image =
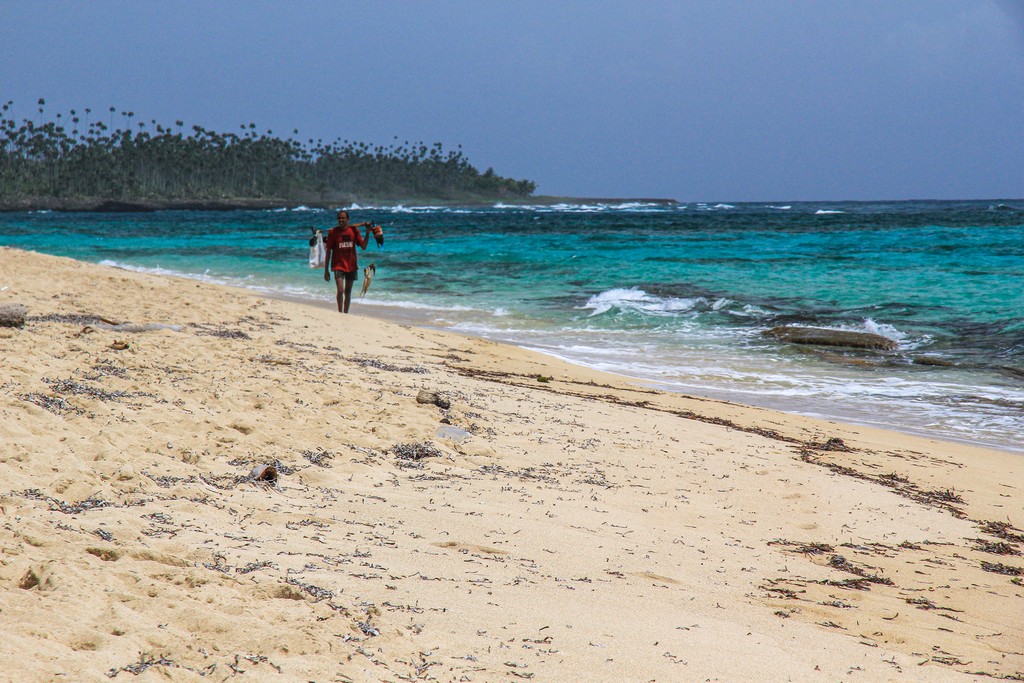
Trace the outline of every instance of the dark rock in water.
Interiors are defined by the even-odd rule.
[[[893,340],[883,336],[870,333],[827,329],[821,328],[783,326],[773,328],[763,332],[765,336],[792,343],[799,344],[817,345],[879,350],[894,350],[898,348],[898,344]]]
[[[862,355],[848,355],[844,353],[825,351],[819,348],[807,347],[809,348],[799,350],[812,354],[818,358],[827,362],[840,364],[862,368],[873,369],[892,365],[876,355],[867,358]]]
[[[1010,366],[998,366],[998,370],[1008,375],[1019,378],[1024,378],[1024,369],[1014,367]]]
[[[917,365],[921,365],[943,367],[955,367],[957,364],[952,361],[934,356],[912,356],[912,362]]]
[[[5,304],[0,305],[0,327],[24,327],[27,311],[27,307],[19,303]]]

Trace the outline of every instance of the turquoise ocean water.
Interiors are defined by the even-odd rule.
[[[647,380],[663,388],[1013,450],[1024,448],[1024,261],[1024,200],[995,202],[795,203],[653,205],[644,203],[474,208],[383,206],[351,206],[353,221],[373,220],[385,226],[386,244],[360,253],[360,266],[375,262],[378,272],[368,296],[354,301],[352,310],[509,342],[582,364]],[[0,244],[135,270],[183,276],[333,304],[333,286],[307,264],[309,228],[333,225],[333,211],[299,210],[123,214],[34,212],[0,214]],[[788,324],[874,332],[897,340],[900,350],[885,354],[816,350],[765,339],[763,330]]]

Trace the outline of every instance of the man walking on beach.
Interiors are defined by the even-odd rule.
[[[324,280],[330,283],[330,272],[334,272],[337,291],[336,299],[339,312],[348,313],[351,299],[351,293],[358,271],[356,245],[366,250],[372,222],[349,225],[349,218],[347,210],[340,210],[337,215],[337,225],[329,231],[326,243],[327,258],[324,263]],[[366,227],[365,235],[360,235],[358,229],[361,225]]]

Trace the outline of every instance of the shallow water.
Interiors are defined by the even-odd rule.
[[[1015,450],[1024,422],[1024,217],[1024,201],[995,202],[806,203],[660,206],[640,204],[465,208],[425,207],[352,207],[353,221],[373,219],[385,226],[385,248],[361,252],[361,266],[374,261],[378,271],[368,296],[354,301],[353,308],[518,344],[586,365],[652,381],[665,388]],[[215,213],[91,214],[43,213],[0,214],[0,244],[145,271],[179,275],[320,301],[333,301],[333,287],[307,265],[309,227],[330,227],[334,213],[314,210]],[[899,342],[899,351],[883,354],[800,348],[764,338],[763,330],[785,323],[874,332]]]

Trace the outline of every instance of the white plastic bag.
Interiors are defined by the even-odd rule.
[[[326,251],[321,232],[318,230],[316,233],[316,241],[314,245],[310,247],[309,258],[309,268],[320,268],[324,266],[326,258]]]

